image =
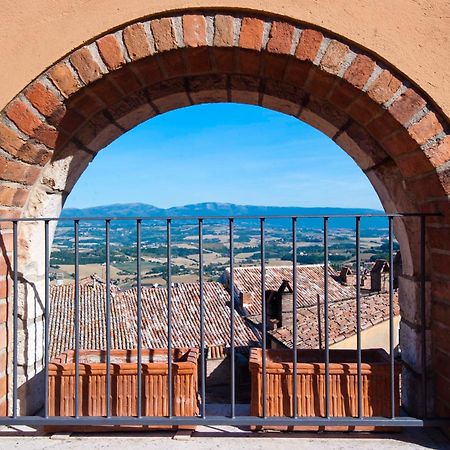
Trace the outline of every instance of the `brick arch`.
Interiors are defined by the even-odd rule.
[[[10,217],[29,216],[58,216],[68,194],[87,165],[103,147],[141,122],[172,109],[207,102],[238,102],[255,104],[295,116],[324,132],[347,152],[368,176],[387,211],[447,212],[450,187],[447,165],[450,148],[447,123],[428,99],[400,73],[353,43],[342,41],[330,33],[278,18],[248,14],[192,12],[172,17],[154,17],[105,35],[78,49],[51,67],[28,86],[0,113],[0,202],[2,213]],[[433,266],[432,290],[438,306],[433,308],[444,327],[449,326],[448,311],[441,300],[448,300],[448,283],[445,276],[450,266],[450,218],[446,216],[429,220],[429,258]],[[413,335],[419,331],[417,294],[418,256],[415,245],[418,238],[417,220],[398,221],[396,232],[402,247],[405,271],[404,288],[411,296],[403,305],[402,314]],[[37,260],[39,253],[34,224],[21,229],[22,260],[24,279],[30,274],[37,288],[28,290],[32,296],[38,295],[41,276]],[[11,252],[7,229],[4,233],[4,253]],[[409,363],[420,374],[414,348]],[[432,331],[438,337],[443,328],[439,324]],[[435,353],[440,357],[449,350],[442,349]]]

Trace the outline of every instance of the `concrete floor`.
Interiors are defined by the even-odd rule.
[[[265,432],[254,433],[236,428],[226,427],[198,427],[195,433],[183,432],[128,432],[81,434],[83,433],[63,434],[46,434],[24,427],[9,428],[0,427],[0,450],[19,449],[33,450],[38,449],[85,450],[116,449],[125,450],[129,449],[192,450],[220,449],[227,450],[275,450],[277,447],[284,450],[313,449],[365,449],[369,450],[398,449],[450,449],[450,444],[439,430],[407,429],[399,433],[388,434],[374,433],[313,433],[299,432],[295,433]]]

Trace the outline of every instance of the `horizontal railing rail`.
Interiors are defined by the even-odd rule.
[[[118,217],[0,218],[0,222],[11,222],[13,247],[11,268],[12,288],[12,391],[9,416],[0,417],[0,424],[9,425],[156,425],[161,426],[210,424],[208,425],[275,426],[345,426],[402,427],[436,425],[448,421],[427,417],[427,342],[423,324],[421,340],[422,383],[422,416],[418,418],[398,415],[396,400],[399,395],[395,380],[394,277],[394,222],[398,219],[416,219],[420,232],[419,250],[420,260],[420,307],[422,324],[426,323],[425,285],[426,281],[426,219],[439,214],[398,213],[386,214],[375,214],[283,215],[258,216],[252,215],[226,216]],[[361,220],[385,217],[387,227],[389,278],[388,296],[389,308],[389,413],[386,417],[364,416],[363,397],[363,357],[361,314],[361,265]],[[338,217],[352,220],[352,230],[355,242],[354,252],[356,269],[355,295],[356,311],[356,341],[357,413],[353,416],[340,417],[332,415],[331,394],[329,315],[330,302],[329,283],[330,252],[329,248],[330,222]],[[80,312],[80,225],[90,221],[100,221],[104,226],[104,241],[106,297],[105,317],[106,347],[105,416],[87,416],[80,406]],[[299,415],[299,351],[298,342],[299,296],[302,288],[298,275],[298,226],[307,219],[322,219],[323,268],[324,351],[324,414],[315,416]],[[199,405],[198,416],[180,416],[175,414],[174,381],[173,279],[174,257],[172,253],[173,239],[173,227],[175,222],[193,222],[197,229],[199,318],[199,350],[200,365],[198,385]],[[262,409],[259,415],[238,415],[236,407],[236,324],[235,245],[236,223],[242,220],[254,220],[258,223],[259,248],[260,291],[262,371],[261,384]],[[281,219],[290,221],[290,248],[293,257],[289,263],[292,271],[292,350],[292,403],[290,416],[278,417],[269,415],[267,394],[268,384],[267,352],[268,346],[266,256],[267,222]],[[111,225],[113,221],[135,221],[136,296],[137,357],[136,364],[136,409],[131,416],[115,416],[112,406],[112,352],[111,329],[112,316],[111,305]],[[44,250],[43,257],[44,273],[43,305],[44,325],[43,361],[45,384],[42,414],[33,416],[20,415],[18,404],[19,376],[19,308],[20,298],[19,279],[25,276],[19,269],[20,245],[19,224],[23,222],[42,222],[44,226]],[[167,325],[167,416],[145,416],[142,401],[144,391],[142,330],[144,314],[142,302],[142,242],[143,224],[148,221],[161,221],[165,228],[166,265]],[[74,280],[73,316],[75,381],[74,386],[74,414],[70,416],[50,416],[49,401],[50,328],[49,321],[52,306],[50,273],[52,227],[61,222],[73,222]],[[205,322],[206,318],[204,225],[208,222],[225,221],[228,240],[228,289],[230,297],[229,342],[230,372],[229,414],[225,416],[208,415],[206,396],[206,353]]]

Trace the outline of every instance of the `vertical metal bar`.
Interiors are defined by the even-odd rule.
[[[166,228],[167,226],[167,291],[168,297],[167,301],[168,332],[168,393],[169,398],[168,411],[168,416],[171,417],[173,416],[173,391],[172,382],[173,384],[172,375],[172,278],[171,257],[172,259],[171,250],[171,219],[167,219]]]
[[[292,386],[293,392],[292,417],[297,418],[298,405],[297,388],[297,337],[298,333],[297,320],[297,220],[294,216],[292,219],[292,246],[293,256],[292,260],[293,280],[293,284],[292,288],[293,292],[292,308],[293,320],[293,375]]]
[[[50,250],[49,227],[49,221],[45,219],[44,226],[44,239],[45,279],[45,298],[44,313],[45,327],[44,356],[45,372],[44,389],[45,387],[44,395],[45,399],[44,412],[45,419],[49,417],[49,341],[49,329],[50,287],[49,281],[50,263]]]
[[[428,412],[427,364],[427,349],[426,326],[427,322],[426,309],[426,276],[427,278],[426,269],[426,216],[421,216],[420,219],[420,268],[421,272],[420,289],[421,318],[422,328],[422,350],[421,354],[422,376],[422,391],[423,395],[422,400],[422,412],[423,418],[427,418]]]
[[[136,287],[137,285],[137,416],[142,418],[142,307],[141,274],[141,230],[142,220],[137,218],[136,225],[136,253],[137,261],[136,265],[137,279]]]
[[[323,349],[322,336],[322,322],[320,304],[320,294],[317,294],[317,319],[318,325],[319,349],[321,350]]]
[[[110,219],[105,219],[105,244],[106,274],[106,416],[111,418],[111,369],[110,365],[111,335],[111,307],[110,264]]]
[[[267,340],[267,325],[266,308],[265,277],[265,218],[260,218],[260,235],[261,279],[261,288],[262,310],[262,381],[262,392],[263,396],[262,413],[263,418],[267,418],[267,382],[266,378],[267,374],[266,364]]]
[[[328,240],[328,217],[324,217],[324,289],[324,311],[325,355],[325,415],[328,419],[330,416],[330,389],[329,356],[329,343],[328,304],[328,267],[329,263]]]
[[[198,222],[199,254],[199,270],[200,292],[200,331],[201,365],[201,417],[206,418],[206,375],[205,344],[205,325],[204,323],[205,319],[204,290],[203,257],[203,219],[199,219]]]
[[[356,315],[357,349],[357,380],[358,402],[358,417],[361,418],[362,416],[362,354],[361,346],[362,348],[361,335],[361,271],[360,250],[360,227],[361,217],[357,216],[356,219]]]
[[[390,363],[390,400],[391,418],[395,417],[395,370],[394,351],[394,279],[393,262],[394,258],[393,253],[393,217],[390,215],[388,219],[389,223],[389,341]]]
[[[231,326],[230,335],[230,339],[231,379],[231,418],[235,417],[235,354],[235,324],[234,291],[234,218],[229,218],[229,241],[230,277],[229,290],[230,288],[230,307],[231,315],[230,320]]]
[[[75,297],[74,302],[74,306],[75,348],[75,417],[79,418],[79,363],[80,341],[80,310],[79,279],[79,220],[74,220],[75,260],[75,286],[74,293]]]
[[[19,289],[18,282],[18,222],[13,220],[13,418],[17,418],[18,380],[18,287]]]

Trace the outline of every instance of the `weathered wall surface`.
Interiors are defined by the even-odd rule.
[[[281,15],[329,30],[375,53],[405,74],[434,99],[446,116],[450,118],[450,90],[441,88],[450,85],[450,73],[449,69],[450,51],[449,33],[450,27],[450,2],[446,0],[351,0],[166,0],[162,1],[122,0],[74,0],[68,1],[44,0],[3,0],[1,7],[0,46],[0,111],[19,92],[43,71],[75,48],[110,30],[149,15],[189,8],[204,7],[229,7]]]

